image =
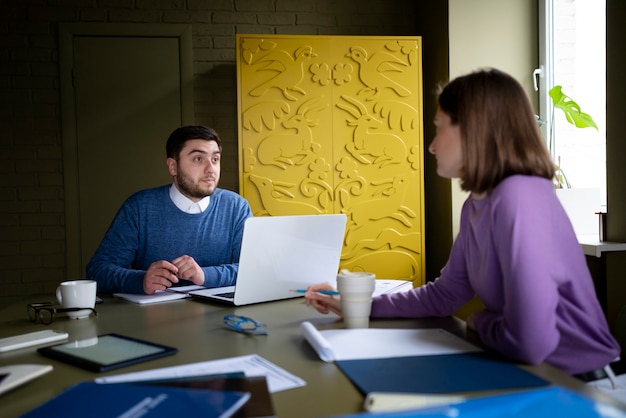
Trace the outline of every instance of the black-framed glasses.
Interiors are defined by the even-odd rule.
[[[42,324],[47,325],[51,324],[53,321],[56,313],[61,313],[74,312],[84,310],[90,310],[93,315],[98,316],[97,311],[93,308],[55,308],[51,302],[40,302],[36,303],[31,303],[27,305],[27,312],[31,321],[36,322],[39,320]]]
[[[266,325],[258,322],[248,317],[236,315],[225,315],[224,318],[224,324],[230,328],[238,332],[249,334],[260,335],[267,335],[268,333]]]

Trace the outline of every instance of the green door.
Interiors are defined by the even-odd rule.
[[[98,25],[71,27],[68,36],[61,40],[65,54],[62,60],[64,156],[66,197],[67,265],[69,278],[82,277],[88,262],[122,202],[135,191],[171,182],[166,165],[165,142],[170,132],[181,125],[193,123],[191,77],[191,54],[185,50],[185,30],[172,33],[170,27],[152,27],[149,32],[137,33],[132,25],[119,26]]]

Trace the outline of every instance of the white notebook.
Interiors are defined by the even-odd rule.
[[[463,353],[470,352],[480,352],[482,349],[442,329],[397,329],[377,328],[355,329],[328,329],[320,331],[310,322],[304,321],[301,325],[301,332],[323,361],[330,362],[341,360],[349,360],[402,357]]]
[[[53,370],[53,365],[29,364],[19,364],[17,365],[12,365],[0,367],[0,394],[4,393]]]

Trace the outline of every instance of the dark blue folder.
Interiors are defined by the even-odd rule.
[[[529,388],[547,386],[548,382],[518,367],[514,364],[480,351],[480,353],[471,353],[357,360],[344,360],[335,362],[342,371],[364,395],[371,392],[386,392],[435,394],[492,390]]]
[[[250,397],[250,393],[203,389],[194,389],[134,384],[130,383],[100,384],[93,382],[81,382],[47,402],[25,414],[22,418],[50,418],[54,417],[73,418],[105,418],[125,416],[130,417],[180,417],[187,416],[192,417],[223,418],[230,417],[240,410]]]

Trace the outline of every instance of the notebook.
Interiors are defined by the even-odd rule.
[[[345,214],[321,214],[317,215],[277,216],[251,217],[245,221],[236,286],[203,289],[187,292],[192,298],[230,304],[238,306],[298,297],[303,295],[292,290],[303,289],[310,285],[326,281],[335,284],[338,271],[347,218]]]

